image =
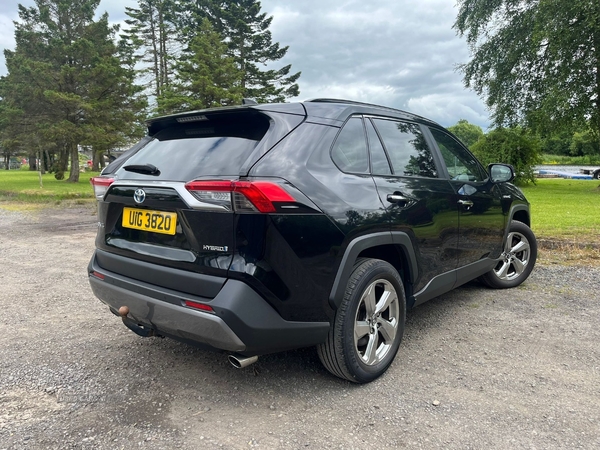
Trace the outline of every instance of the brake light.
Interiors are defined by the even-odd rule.
[[[90,178],[90,182],[94,190],[94,194],[97,200],[102,200],[107,191],[111,184],[115,181],[114,178],[108,178],[99,176],[101,177],[94,177]]]
[[[186,184],[186,188],[201,201],[224,202],[230,202],[233,195],[234,201],[235,209],[244,211],[258,211],[262,213],[269,213],[277,211],[273,202],[295,202],[295,199],[277,183],[262,181],[237,181],[214,180],[210,181],[193,181]]]

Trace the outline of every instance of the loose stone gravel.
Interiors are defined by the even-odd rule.
[[[235,370],[226,360],[226,354],[197,349],[166,339],[142,338],[130,332],[91,294],[85,270],[94,246],[96,219],[92,207],[49,209],[40,213],[18,213],[0,210],[0,449],[200,449],[288,449],[441,448],[458,449],[517,448],[531,449],[600,448],[600,270],[586,267],[538,266],[525,284],[513,290],[493,291],[474,282],[408,312],[405,338],[394,364],[382,378],[361,387],[332,377],[321,366],[313,348],[265,356],[245,370]]]

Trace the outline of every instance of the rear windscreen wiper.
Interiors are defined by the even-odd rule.
[[[160,170],[155,166],[151,164],[146,164],[142,165],[128,165],[123,167],[124,170],[137,173],[157,176],[160,175]]]

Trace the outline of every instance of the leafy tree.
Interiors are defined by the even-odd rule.
[[[227,56],[227,45],[223,42],[220,34],[215,31],[208,19],[204,19],[197,34],[193,37],[188,50],[184,52],[175,66],[175,77],[171,85],[158,100],[158,108],[160,113],[167,113],[221,106],[229,104],[238,104],[242,102],[241,71],[237,68],[234,58]]]
[[[465,35],[471,50],[472,59],[461,67],[466,85],[485,97],[496,125],[528,124],[538,130],[548,132],[559,127],[568,127],[575,123],[589,123],[595,135],[600,135],[600,9],[596,0],[578,0],[562,1],[554,0],[534,1],[504,0],[458,0],[459,13],[454,25],[460,35]]]
[[[460,119],[457,124],[448,128],[448,130],[454,134],[470,149],[480,138],[484,136],[482,128],[474,124],[469,123],[466,119]]]
[[[538,139],[529,135],[525,130],[518,128],[498,128],[491,131],[474,144],[471,149],[477,158],[485,165],[496,162],[500,162],[510,164],[514,167],[516,174],[516,183],[522,183],[535,182],[533,171],[534,166],[541,162],[540,155],[540,145]]]
[[[569,148],[571,156],[579,156],[596,155],[600,155],[600,144],[596,135],[587,129],[586,131],[581,132],[577,132],[573,135],[570,147]]]
[[[545,137],[541,141],[541,149],[542,153],[546,154],[557,155],[564,155],[566,156],[570,154],[570,149],[573,139],[573,132],[566,130],[561,130],[557,132]]]
[[[282,59],[288,51],[288,47],[280,47],[279,43],[273,43],[271,34],[269,30],[273,17],[261,12],[261,2],[256,0],[197,0],[199,17],[207,17],[228,44],[229,50],[242,74],[241,84],[243,97],[254,98],[260,102],[280,102],[290,97],[299,96],[299,88],[297,82],[302,72],[290,74],[291,65],[287,65],[279,69],[262,69],[271,63]]]
[[[53,147],[59,154],[56,163],[57,179],[66,171],[69,157],[71,161],[70,181],[79,181],[79,146],[86,145],[106,148],[133,132],[138,113],[145,101],[136,95],[140,89],[133,84],[134,74],[132,68],[122,63],[123,52],[113,41],[117,28],[108,26],[108,17],[105,13],[97,22],[93,17],[100,0],[35,0],[36,7],[26,8],[19,5],[20,20],[15,23],[16,50],[5,50],[8,75],[0,79],[0,95],[12,117],[10,124],[3,131],[4,139],[39,156]]]

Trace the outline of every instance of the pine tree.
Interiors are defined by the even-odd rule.
[[[129,28],[121,35],[134,47],[142,50],[142,61],[151,65],[143,71],[151,73],[151,80],[148,84],[154,97],[159,98],[169,87],[178,46],[177,39],[179,35],[174,23],[178,9],[177,0],[138,0],[138,8],[125,7],[126,13],[130,18],[125,21]]]
[[[175,67],[175,76],[171,85],[158,100],[158,109],[160,113],[168,113],[222,106],[230,104],[242,103],[241,73],[237,68],[232,57],[227,56],[227,45],[223,42],[220,34],[215,31],[208,20],[204,19],[201,23],[200,28],[192,39],[188,49],[181,56]]]
[[[241,85],[244,97],[253,98],[260,102],[280,102],[299,95],[299,88],[297,82],[302,72],[290,75],[291,65],[287,65],[279,69],[262,69],[281,59],[287,54],[288,47],[280,47],[279,43],[273,43],[271,34],[269,30],[273,17],[261,12],[261,3],[257,0],[200,0],[198,13],[211,21],[216,29],[224,38],[228,45],[229,50],[242,74]]]
[[[16,50],[5,50],[8,73],[0,82],[0,94],[14,120],[2,131],[4,136],[24,147],[28,146],[41,152],[51,149],[58,152],[58,172],[65,172],[69,156],[71,160],[70,181],[79,181],[79,147],[84,145],[106,148],[136,131],[137,115],[144,105],[144,100],[137,95],[139,88],[134,85],[134,71],[121,62],[123,54],[113,41],[117,28],[108,26],[108,17],[105,13],[97,22],[93,17],[100,0],[35,0],[36,7],[27,8],[19,6],[20,21],[15,22]]]

